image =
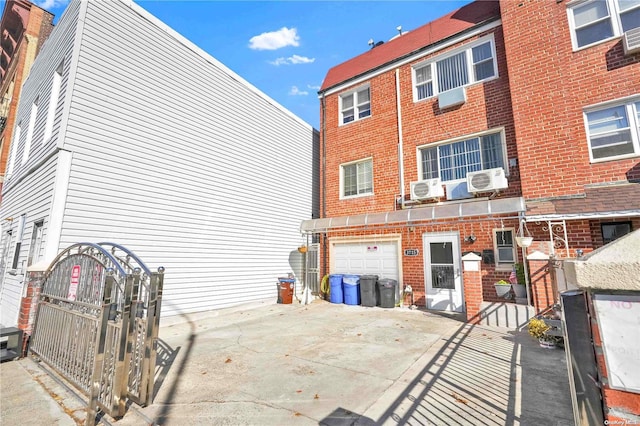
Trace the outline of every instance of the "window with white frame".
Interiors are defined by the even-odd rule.
[[[640,155],[640,100],[636,100],[595,110],[585,112],[585,119],[591,160],[595,161],[629,157]]]
[[[29,252],[27,260],[27,267],[32,265],[33,263],[37,263],[40,258],[42,253],[43,234],[44,226],[43,228],[44,221],[42,220],[34,223],[31,238]]]
[[[640,27],[640,0],[590,0],[586,1],[576,1],[568,7],[568,11],[574,48],[577,49],[594,44],[607,39],[620,36],[631,29]]]
[[[465,179],[468,172],[496,168],[505,166],[505,158],[504,135],[503,130],[498,130],[475,136],[442,143],[419,148],[419,166],[421,174],[421,179],[439,178],[443,181],[452,181],[460,179]]]
[[[6,174],[8,178],[11,174],[12,175],[15,165],[16,158],[17,154],[17,150],[21,135],[22,125],[20,122],[16,128],[13,139],[11,141],[11,152],[9,160],[9,165],[8,163]]]
[[[341,124],[345,124],[371,116],[370,88],[368,87],[360,88],[357,90],[340,96],[340,120]]]
[[[61,63],[58,67],[54,73],[52,80],[52,85],[50,95],[45,127],[43,140],[46,142],[51,138],[52,134],[55,115],[58,103],[61,83],[62,76],[62,72],[63,64]]]
[[[28,128],[23,152],[22,161],[22,165],[27,161],[30,154],[30,151],[33,138],[35,124],[37,116],[39,99],[37,97],[32,105]]]
[[[342,197],[348,197],[366,195],[373,193],[373,163],[372,159],[367,159],[356,162],[341,165],[341,179],[342,183],[341,187]]]
[[[414,87],[414,99],[418,101],[452,89],[486,80],[497,76],[497,67],[493,39],[485,40],[468,45],[464,50],[436,58],[430,62],[417,65],[413,67]]]
[[[516,261],[516,248],[514,236],[515,236],[515,228],[500,228],[493,230],[494,236],[494,240],[495,262],[496,268],[511,269]]]

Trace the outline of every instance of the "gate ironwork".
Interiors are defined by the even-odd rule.
[[[87,424],[93,424],[98,408],[113,417],[123,416],[127,398],[141,405],[149,405],[153,395],[155,364],[164,272],[162,267],[153,272],[133,253],[121,245],[105,242],[101,243],[78,243],[67,248],[56,257],[47,270],[39,298],[37,313],[29,351],[66,379],[89,398]]]

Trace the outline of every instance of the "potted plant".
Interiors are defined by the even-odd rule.
[[[494,284],[496,291],[497,297],[502,298],[509,299],[511,296],[510,292],[511,288],[511,284],[508,282],[504,280],[500,280]]]
[[[547,333],[551,328],[543,319],[539,318],[533,318],[529,321],[528,328],[528,333],[533,337],[537,339],[541,347],[546,348],[555,348],[557,341],[556,337],[548,335]]]
[[[526,298],[527,296],[526,292],[525,279],[524,265],[521,263],[516,263],[514,266],[514,271],[512,272],[512,276],[515,275],[516,281],[515,283],[512,283],[512,288],[514,292],[516,298]]]

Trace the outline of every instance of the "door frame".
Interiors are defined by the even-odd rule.
[[[422,234],[423,256],[424,287],[425,295],[425,307],[429,307],[429,299],[430,295],[428,281],[430,278],[430,267],[431,263],[429,258],[430,250],[426,245],[432,242],[451,242],[452,246],[454,265],[454,274],[457,267],[457,274],[456,281],[459,281],[459,287],[454,289],[460,293],[460,310],[454,311],[444,311],[447,312],[466,312],[466,307],[464,293],[464,281],[462,267],[460,236],[459,231],[445,231],[443,232],[426,232]]]

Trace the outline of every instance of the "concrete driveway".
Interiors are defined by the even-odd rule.
[[[146,408],[133,407],[116,424],[219,425],[362,425],[385,424],[445,425],[460,424],[487,425],[520,424],[573,425],[564,351],[542,349],[527,333],[496,328],[466,325],[456,318],[418,310],[371,308],[333,304],[318,301],[308,306],[261,304],[173,318],[162,323],[160,334],[163,363],[160,367],[154,403]]]

